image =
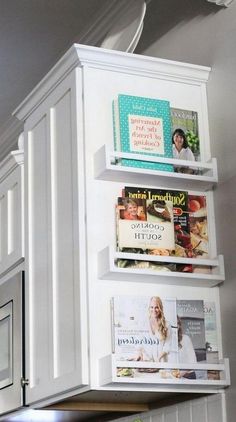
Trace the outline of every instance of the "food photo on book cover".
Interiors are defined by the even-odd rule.
[[[173,203],[169,201],[148,200],[142,199],[134,200],[130,198],[118,198],[117,214],[118,232],[118,249],[127,248],[135,248],[147,250],[152,250],[156,248],[161,249],[166,249],[170,251],[174,250],[175,246],[174,241],[173,218]]]
[[[159,271],[196,272],[210,274],[212,270],[211,266],[197,265],[193,263],[171,263],[149,259],[136,259],[135,254],[142,254],[156,256],[173,256],[183,258],[207,258],[210,256],[208,234],[207,201],[206,195],[190,195],[187,191],[183,191],[127,186],[122,189],[122,196],[117,198],[116,208],[116,248],[118,252],[133,253],[133,259],[119,258],[115,261],[116,265],[121,268],[128,268],[147,269]]]

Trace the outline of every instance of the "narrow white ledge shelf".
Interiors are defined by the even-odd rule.
[[[212,287],[220,283],[225,279],[224,264],[223,256],[221,255],[214,259],[190,258],[185,258],[166,256],[139,254],[119,252],[113,252],[111,248],[107,247],[100,251],[98,255],[98,277],[101,279],[108,279],[121,281],[152,282],[167,284],[195,286],[202,287]],[[118,259],[136,260],[165,263],[191,264],[195,266],[208,266],[212,267],[211,273],[198,272],[190,273],[185,272],[145,269],[124,267],[126,268],[118,267],[115,262]]]
[[[193,390],[196,392],[215,392],[230,385],[230,380],[229,359],[223,359],[217,364],[202,363],[188,364],[166,363],[127,361],[118,361],[114,353],[99,359],[99,380],[101,386],[119,386],[122,388],[127,385],[130,391],[134,388],[145,391],[147,389],[150,391],[164,391],[173,389],[174,392],[192,392]],[[202,371],[219,371],[219,380],[196,378],[198,379],[176,378],[170,374],[171,369]],[[133,375],[121,377],[117,376],[117,368],[133,368]],[[163,370],[164,374],[158,371],[151,373],[139,372],[139,368],[150,368]]]
[[[150,156],[137,154],[125,153],[111,151],[104,145],[95,153],[94,162],[94,172],[95,178],[103,180],[118,181],[129,183],[144,183],[153,186],[176,188],[191,189],[207,190],[217,183],[218,179],[217,170],[217,163],[215,158],[212,158],[210,162],[191,162],[184,160],[179,160],[171,158],[155,157],[150,158]],[[191,174],[154,170],[123,166],[115,162],[122,158],[152,162],[170,164],[175,166],[188,167],[199,169],[203,174]]]

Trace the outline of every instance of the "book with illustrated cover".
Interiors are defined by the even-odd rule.
[[[209,246],[208,229],[207,206],[207,201],[205,195],[189,195],[188,200],[190,231],[192,250],[192,257],[209,258]]]
[[[173,149],[173,157],[179,159],[194,161],[200,161],[200,146],[198,124],[198,115],[196,111],[180,109],[178,108],[171,108],[172,135]],[[188,173],[200,173],[198,169],[196,168],[187,167],[175,166],[175,171],[179,172]],[[182,139],[180,144],[180,139],[176,139],[179,135]]]
[[[173,204],[174,233],[175,237],[175,247],[172,253],[173,255],[183,257],[187,257],[191,256],[191,252],[192,246],[191,247],[190,229],[188,207],[188,191],[167,190],[163,190],[151,188],[133,187],[129,186],[125,186],[123,192],[126,197],[136,200],[140,198],[152,200],[164,201],[168,200],[172,202]],[[186,271],[191,272],[191,265],[185,265],[181,271]],[[188,270],[184,269],[184,268],[188,267]],[[158,254],[158,251],[155,253]]]
[[[139,253],[153,253],[158,250],[166,251],[166,255],[169,255],[175,247],[174,232],[173,207],[172,201],[165,200],[165,201],[142,199],[134,199],[123,197],[119,197],[116,207],[117,225],[117,251],[130,252],[130,249],[134,249],[134,252]]]
[[[111,301],[112,317],[112,324],[113,352],[117,361],[124,361],[123,370],[125,367],[125,361],[133,360],[149,362],[177,362],[178,345],[177,332],[176,299],[172,298],[161,298],[158,296],[153,297],[133,296],[114,296]]]
[[[173,166],[169,164],[155,163],[151,161],[151,157],[161,157],[172,158],[171,124],[170,105],[168,101],[164,100],[121,94],[119,94],[117,99],[113,101],[113,121],[114,143],[115,150],[128,153],[150,155],[150,161],[146,161],[123,158],[119,160],[119,164],[130,167],[135,167],[155,170],[168,171],[173,171]]]

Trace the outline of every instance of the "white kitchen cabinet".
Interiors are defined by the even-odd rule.
[[[68,76],[35,110],[27,119],[25,125],[25,177],[26,229],[25,240],[26,258],[25,262],[26,274],[26,375],[29,381],[26,391],[26,404],[38,401],[71,389],[88,385],[87,303],[86,284],[87,275],[85,250],[84,201],[84,188],[83,145],[81,133],[82,125],[81,98],[80,75],[73,73]]]
[[[125,182],[140,185],[192,190],[204,192],[217,183],[217,172],[216,161],[211,158],[208,125],[206,85],[210,70],[204,67],[89,47],[74,45],[36,87],[14,113],[24,124],[25,146],[25,207],[26,335],[26,377],[30,380],[26,390],[26,404],[37,404],[44,400],[55,400],[63,396],[92,390],[101,393],[105,391],[116,392],[192,392],[191,385],[151,385],[113,382],[110,298],[122,294],[133,295],[135,291],[142,296],[157,294],[185,299],[197,298],[216,301],[219,332],[219,353],[222,360],[219,295],[218,287],[210,287],[224,280],[223,257],[217,255],[214,216],[214,203],[212,193],[206,192],[210,197],[211,252],[208,264],[216,268],[210,276],[190,276],[183,284],[177,276],[169,277],[162,274],[162,278],[146,272],[139,279],[134,272],[118,274],[114,266],[115,224],[114,205]],[[200,167],[207,170],[204,174],[187,176],[185,174],[153,172],[114,166],[113,159],[116,154],[113,149],[112,101],[120,93],[170,100],[172,107],[198,111],[201,157]],[[222,382],[205,385],[195,385],[194,391],[200,393],[215,392],[229,384],[228,363],[223,361],[220,368],[226,374]]]

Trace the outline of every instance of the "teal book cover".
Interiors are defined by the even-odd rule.
[[[115,150],[130,153],[150,156],[150,161],[146,161],[131,159],[121,159],[120,164],[125,166],[142,168],[163,171],[174,171],[173,166],[169,164],[152,162],[151,157],[161,157],[172,158],[171,122],[170,105],[168,101],[164,100],[119,94],[118,99],[113,102],[113,114]]]

